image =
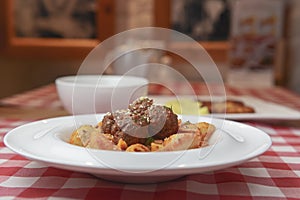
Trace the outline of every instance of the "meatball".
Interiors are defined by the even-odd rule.
[[[103,131],[103,133],[108,134],[114,135],[116,133],[120,131],[121,131],[121,130],[115,122],[113,114],[109,112],[110,113],[108,113],[103,117],[102,122],[102,127],[101,127]]]
[[[114,113],[109,113],[105,115],[102,121],[102,129],[104,133],[110,134],[114,136],[114,142],[117,143],[121,138],[129,145],[137,143],[145,144],[147,138],[152,137],[155,139],[162,139],[178,132],[178,122],[177,115],[173,113],[171,109],[163,106],[157,105],[153,105],[153,100],[145,97],[141,97],[129,105],[128,109],[115,111]]]
[[[114,136],[113,140],[116,144],[121,138],[129,145],[137,143],[145,143],[145,141],[148,136],[148,131],[146,127],[140,127],[142,126],[136,124],[132,118],[131,113],[127,110],[121,110],[113,113],[109,113],[105,115],[102,121],[102,129],[104,133],[110,134]]]
[[[150,123],[149,128],[149,134],[155,139],[163,139],[170,136],[171,135],[177,133],[178,129],[178,120],[177,115],[173,113],[173,112],[170,108],[163,106],[155,105],[150,107],[149,112]]]
[[[131,104],[130,104],[128,108],[130,111],[132,119],[136,122],[135,123],[141,126],[145,126],[150,124],[149,116],[148,112],[149,108],[153,105],[153,100],[146,97],[141,97],[136,100]]]
[[[148,133],[147,126],[141,124],[137,122],[135,118],[133,118],[132,114],[129,110],[126,110],[122,111],[116,111],[114,114],[114,118],[115,122],[121,131],[117,132],[118,133],[113,135],[119,139],[121,138],[129,145],[136,143],[144,143],[147,137],[148,137]]]

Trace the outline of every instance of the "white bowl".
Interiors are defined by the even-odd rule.
[[[55,82],[58,94],[61,101],[64,107],[69,113],[74,114],[87,114],[109,112],[121,109],[127,108],[130,103],[137,98],[141,96],[146,96],[148,91],[148,80],[142,77],[126,76],[97,75],[96,75],[79,75],[75,76],[68,76],[57,78]]]

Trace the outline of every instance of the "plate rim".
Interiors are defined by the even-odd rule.
[[[46,163],[50,166],[56,165],[56,167],[59,166],[58,168],[70,169],[79,168],[84,168],[83,172],[87,172],[90,168],[90,170],[96,170],[101,173],[110,174],[114,174],[118,171],[131,170],[126,168],[120,169],[108,168],[104,166],[89,166],[78,164],[62,162],[53,161],[52,159],[46,158],[42,159],[41,156],[33,155],[33,154],[28,156],[28,153],[16,150],[14,146],[10,144],[8,140],[11,135],[16,134],[16,132],[25,127],[35,125],[42,121],[42,120],[37,120],[17,127],[6,133],[3,140],[6,147],[18,154],[30,160],[40,161],[41,162]],[[241,125],[245,127],[250,128],[248,127],[255,129],[265,136],[267,137],[268,143],[263,149],[261,149],[253,155],[248,153],[247,156],[242,159],[238,161],[227,162],[226,165],[231,166],[238,164],[236,163],[241,163],[260,155],[269,149],[272,144],[271,138],[268,134],[261,130],[255,127],[242,123],[229,120],[224,120],[224,121],[232,123]],[[197,170],[201,172],[201,167],[189,164],[190,165],[183,168],[179,169],[175,166],[172,168],[166,167],[168,168],[162,168],[155,170],[155,174],[160,175],[167,171],[170,173],[175,174],[179,171],[186,170],[186,174],[189,174],[189,172]],[[158,152],[141,153],[127,152],[117,152],[101,150],[95,150],[104,152],[102,151],[108,152],[113,154],[116,153],[116,154],[120,153],[125,154],[127,153],[139,155],[145,154],[154,155],[158,153]],[[220,167],[225,163],[214,161],[215,165],[207,165],[203,167],[208,167],[213,166],[216,168],[224,168]],[[64,116],[62,117],[57,117],[45,119],[44,120],[52,120],[67,119],[75,116]],[[198,149],[192,149],[188,152],[194,152],[198,151]],[[86,148],[82,147],[78,147],[74,145],[75,148],[79,148],[83,150]],[[177,154],[182,153],[178,151],[170,153]],[[141,171],[150,170],[152,169],[144,169],[146,168],[138,170]],[[167,154],[171,152],[159,152],[160,153]],[[208,117],[198,116],[203,119]],[[79,115],[82,116],[90,116],[88,115]],[[189,117],[195,117],[194,115]],[[216,120],[221,120],[219,119],[213,119]],[[83,171],[81,170],[75,170],[78,171]],[[137,169],[133,169],[136,171]]]

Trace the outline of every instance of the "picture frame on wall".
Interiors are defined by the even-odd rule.
[[[228,0],[172,0],[171,9],[171,28],[175,30],[183,33],[189,36],[198,41],[222,41],[227,40],[229,36],[230,26],[230,19],[231,15],[230,4]]]
[[[167,0],[163,1],[155,0],[155,8],[156,14],[155,22],[158,26],[167,27],[185,34],[189,36],[198,41],[223,41],[228,39],[230,32],[231,12],[231,8],[233,0]]]
[[[96,39],[96,0],[14,0],[13,16],[15,21],[14,26],[17,37],[60,38],[83,38]]]
[[[93,48],[101,42],[114,34],[114,2],[109,0],[2,0],[0,3],[0,27],[3,32],[0,36],[0,51],[5,54],[12,56],[17,56],[32,57],[32,56],[60,58],[82,58],[88,54]]]
[[[234,0],[184,0],[154,0],[154,25],[160,27],[172,29],[180,32],[192,38],[201,44],[203,48],[207,51],[214,61],[226,62],[227,58],[227,52],[229,48],[229,44],[228,40],[230,32],[231,12],[231,8]],[[182,46],[186,46],[183,41],[177,41],[178,48],[182,48]]]

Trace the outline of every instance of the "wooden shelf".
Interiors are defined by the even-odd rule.
[[[96,46],[97,46],[100,41],[96,40],[84,39],[62,39],[64,40],[59,39],[39,38],[12,38],[9,46],[5,49],[5,53],[10,56],[13,57],[32,58],[30,57],[40,58],[44,58],[67,59],[72,59],[76,58],[78,59],[82,59]]]
[[[226,62],[227,60],[228,53],[229,47],[230,47],[229,42],[225,41],[227,42],[200,42],[200,43],[203,47],[210,55],[215,62]]]
[[[228,53],[229,45],[229,43],[227,42],[199,42],[199,43],[207,52],[215,62],[226,62]],[[199,46],[198,45],[194,47],[192,46],[195,45],[190,43],[190,42],[174,42],[171,44],[171,48],[185,50],[183,49],[199,48]]]

